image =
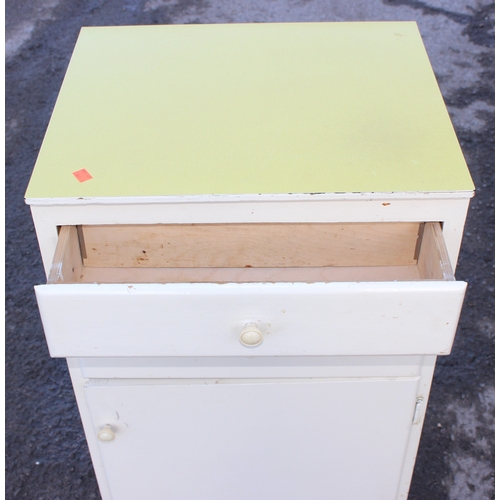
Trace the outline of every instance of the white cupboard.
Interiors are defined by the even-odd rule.
[[[450,353],[467,284],[453,278],[468,205],[474,189],[415,23],[330,23],[82,28],[27,192],[48,281],[34,288],[51,356],[66,358],[102,496],[106,500],[277,500],[308,499],[379,500],[406,499],[437,356]]]

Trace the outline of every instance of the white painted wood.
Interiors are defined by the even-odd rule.
[[[416,458],[421,434],[424,423],[426,409],[428,404],[433,375],[436,361],[436,356],[427,356],[422,358],[421,363],[421,367],[419,383],[417,391],[416,401],[421,397],[421,416],[419,422],[412,424],[408,440],[405,462],[401,474],[400,485],[397,499],[404,500],[407,498],[411,483],[414,465]]]
[[[95,435],[95,428],[84,393],[84,387],[88,382],[87,377],[102,378],[112,377],[143,379],[143,381],[133,380],[131,384],[144,383],[145,378],[157,378],[150,383],[155,384],[161,383],[159,379],[166,377],[172,378],[183,377],[187,378],[236,376],[241,377],[277,377],[282,376],[362,378],[375,377],[418,377],[422,371],[415,399],[422,396],[426,407],[436,356],[420,357],[403,356],[375,357],[364,356],[358,357],[322,357],[237,358],[102,358],[68,359],[68,364],[88,441],[100,487],[103,500],[111,500],[107,479],[104,474],[104,466]],[[411,426],[405,458],[401,474],[398,499],[406,499],[423,422],[423,419],[419,424]],[[383,414],[387,407],[383,405],[377,407]],[[117,381],[118,384],[127,385],[127,381]]]
[[[153,378],[157,379],[178,378],[312,378],[393,377],[414,377],[419,376],[424,357],[420,356],[301,356],[257,357],[253,356],[239,357],[226,357],[213,356],[209,357],[177,357],[161,358],[157,357],[143,358],[138,357],[122,358],[74,358],[83,378],[112,379],[138,379]]]
[[[88,445],[93,466],[98,483],[101,496],[101,500],[111,500],[111,495],[108,484],[103,463],[100,454],[95,436],[94,427],[90,414],[89,407],[85,395],[84,387],[87,380],[82,377],[79,360],[71,357],[67,362],[72,384],[86,439]]]
[[[113,500],[159,500],[176,499],[259,500],[263,499],[314,500],[338,498],[345,500],[388,500],[396,498],[410,431],[418,378],[402,379],[364,379],[342,380],[320,379],[313,382],[301,379],[253,381],[228,380],[162,381],[138,381],[134,384],[118,382],[89,383],[85,389],[95,432],[108,423],[117,435],[113,443],[98,443]]]
[[[423,282],[355,283],[331,283],[203,284],[113,284],[105,285],[81,284],[36,286],[36,294],[51,355],[55,357],[144,356],[248,356],[248,350],[239,343],[239,336],[246,323],[256,323],[265,336],[263,343],[252,351],[253,356],[301,355],[351,355],[444,354],[450,352],[466,287],[465,282]]]
[[[264,198],[260,201],[220,201],[216,196],[210,204],[202,198],[198,201],[133,204],[136,200],[130,199],[131,203],[100,204],[95,200],[90,204],[81,199],[79,204],[31,206],[32,213],[45,269],[48,277],[57,243],[57,226],[68,225],[95,224],[221,223],[268,222],[426,222],[430,221],[443,222],[443,233],[453,269],[455,268],[469,201],[468,197],[460,198],[446,198],[441,194],[431,193],[427,197],[417,194],[401,200],[401,192],[393,195],[387,194],[381,199],[377,195],[329,199],[308,195],[308,201],[289,195],[291,197],[274,201]]]

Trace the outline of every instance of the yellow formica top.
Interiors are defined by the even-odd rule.
[[[388,192],[432,192],[473,191],[473,185],[415,22],[376,23],[326,23],[185,25],[82,28],[49,125],[26,195],[27,199],[48,198],[173,196],[211,194],[250,194]],[[77,178],[73,173],[85,169],[84,177]]]

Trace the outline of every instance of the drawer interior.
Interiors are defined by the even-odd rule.
[[[454,280],[439,222],[400,222],[396,223],[290,223],[106,225],[60,226],[59,238],[48,283],[91,283],[262,282],[403,281],[426,280]]]

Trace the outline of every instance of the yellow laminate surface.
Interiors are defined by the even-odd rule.
[[[185,25],[82,28],[25,197],[30,199],[50,198],[168,196],[175,195],[370,192],[423,192],[472,191],[473,185],[415,22],[380,23],[310,23],[282,24]],[[93,177],[81,182],[72,173],[84,169]]]

